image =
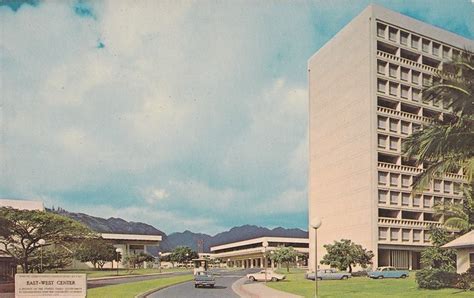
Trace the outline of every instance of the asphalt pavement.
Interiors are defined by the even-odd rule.
[[[155,292],[147,296],[147,298],[184,298],[188,297],[197,298],[220,298],[224,297],[229,298],[236,298],[240,297],[232,290],[232,285],[233,283],[247,274],[250,270],[238,270],[236,271],[217,271],[215,287],[213,288],[195,288],[192,281],[176,285]]]
[[[178,271],[180,272],[163,273],[159,274],[134,276],[119,278],[102,279],[92,280],[88,280],[87,285],[88,289],[106,286],[120,284],[135,282],[143,281],[147,280],[158,279],[173,276],[181,275],[192,274],[192,271]]]

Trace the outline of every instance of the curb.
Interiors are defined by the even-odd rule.
[[[244,289],[243,285],[246,280],[247,280],[246,276],[244,276],[233,283],[231,289],[239,296],[245,298],[259,298],[259,296],[255,295],[245,289]]]
[[[129,278],[147,276],[158,276],[167,274],[172,275],[176,273],[188,273],[192,271],[178,271],[176,272],[166,272],[158,273],[138,274],[122,275],[114,276],[98,277],[92,278],[88,278],[87,281],[96,281],[114,279],[125,278]]]
[[[180,284],[188,282],[189,282],[193,281],[191,280],[187,281],[184,281],[173,284],[167,285],[162,287],[149,290],[143,293],[141,293],[135,296],[134,298],[145,298],[149,295],[156,292],[161,290],[167,288]]]

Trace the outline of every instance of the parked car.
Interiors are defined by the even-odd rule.
[[[337,280],[341,279],[343,280],[347,279],[351,277],[351,273],[345,272],[339,272],[334,269],[330,268],[332,269],[326,269],[318,270],[318,274],[317,276],[318,280]],[[312,272],[306,274],[306,278],[309,279],[314,280],[315,276],[314,272]]]
[[[409,276],[409,275],[408,271],[404,270],[398,270],[394,267],[389,266],[385,267],[377,267],[375,271],[369,272],[369,277],[374,279],[391,278],[405,278]]]
[[[195,288],[200,287],[211,287],[211,288],[215,286],[215,279],[212,273],[208,271],[199,271],[194,277],[194,284]]]
[[[279,281],[285,279],[286,277],[285,275],[279,274],[276,273],[271,270],[267,270],[266,276],[266,280],[269,281]],[[261,270],[261,271],[255,273],[247,274],[246,276],[249,280],[254,281],[265,281],[265,270]]]

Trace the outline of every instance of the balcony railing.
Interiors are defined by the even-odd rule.
[[[377,53],[378,56],[384,58],[393,60],[419,69],[429,72],[435,73],[439,72],[439,69],[433,67],[418,63],[408,59],[400,57],[378,50]]]
[[[427,228],[433,225],[437,227],[441,227],[442,225],[441,223],[437,222],[429,222],[417,220],[404,219],[384,218],[378,218],[378,223],[382,225],[396,226],[407,227],[412,227]]]
[[[378,168],[381,169],[386,170],[390,170],[407,173],[413,174],[417,175],[423,172],[423,169],[418,168],[410,166],[393,164],[389,163],[382,162],[378,162]],[[446,178],[451,180],[466,181],[466,177],[462,175],[458,174],[450,173],[446,173],[443,178]]]
[[[431,123],[433,120],[427,117],[415,115],[410,113],[395,110],[383,107],[377,106],[377,111],[384,114],[396,116],[404,118],[411,120],[419,121],[420,122]]]

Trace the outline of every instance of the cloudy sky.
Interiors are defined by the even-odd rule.
[[[149,223],[168,233],[186,229],[214,234],[236,225],[249,224],[307,228],[307,170],[308,138],[306,61],[310,56],[371,2],[377,3],[469,38],[474,38],[473,5],[470,1],[166,1],[8,1],[0,0],[0,94],[1,98],[0,197],[43,200],[48,207],[59,206],[69,210],[104,217],[112,216]]]

